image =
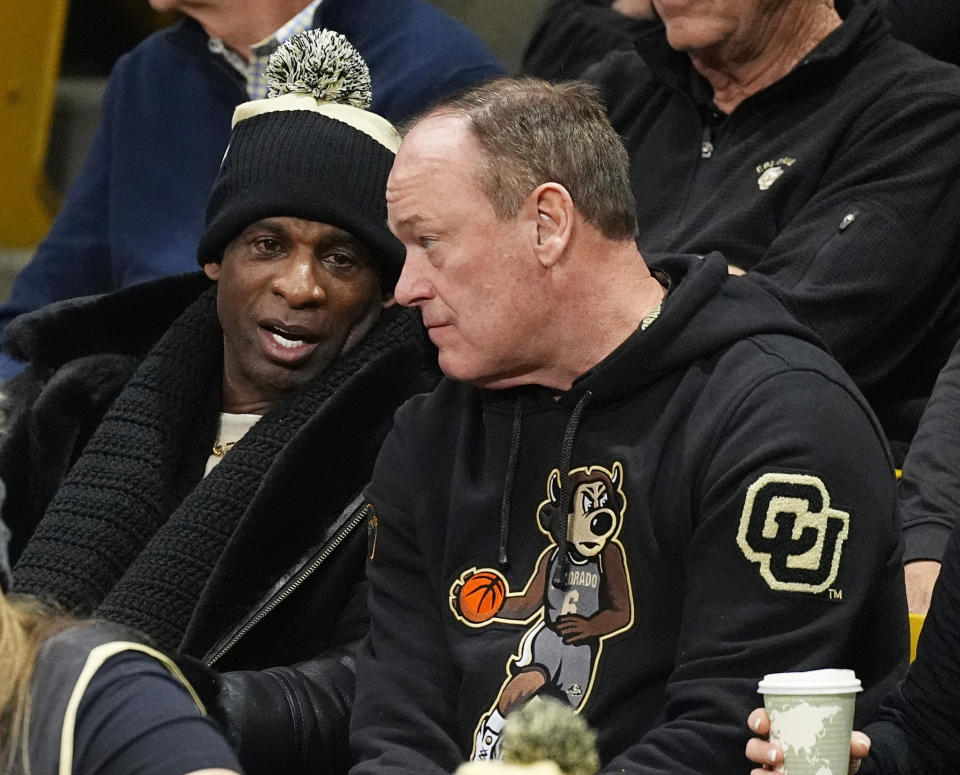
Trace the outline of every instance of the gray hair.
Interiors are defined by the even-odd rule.
[[[629,159],[622,141],[610,124],[596,88],[583,82],[572,81],[556,84],[533,78],[504,77],[490,81],[438,102],[414,123],[433,116],[448,114],[461,116],[484,151],[481,185],[498,217],[506,220],[516,216],[525,198],[539,185],[552,181],[565,187],[579,212],[608,239],[625,240],[635,238],[637,231],[636,211],[629,175]]]

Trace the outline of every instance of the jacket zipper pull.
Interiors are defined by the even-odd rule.
[[[841,221],[838,227],[838,231],[841,232],[845,231],[855,220],[858,214],[858,211],[851,211],[846,214]]]

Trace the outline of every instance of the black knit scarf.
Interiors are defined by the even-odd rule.
[[[73,612],[98,615],[137,628],[152,637],[162,649],[176,650],[212,571],[262,483],[264,474],[291,438],[360,367],[399,334],[383,319],[360,345],[333,363],[316,379],[273,408],[257,423],[206,478],[200,478],[216,432],[222,369],[222,336],[215,314],[215,289],[209,290],[185,311],[148,355],[109,411],[63,484],[14,571],[17,590],[51,597]]]

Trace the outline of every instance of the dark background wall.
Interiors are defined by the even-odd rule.
[[[547,0],[432,0],[435,4],[463,21],[482,37],[511,72],[518,70],[521,54],[536,20],[547,4]]]

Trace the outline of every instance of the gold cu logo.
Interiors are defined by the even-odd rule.
[[[809,475],[770,473],[761,476],[748,489],[738,530],[737,543],[747,560],[760,564],[760,575],[773,590],[820,593],[832,585],[837,575],[844,541],[848,536],[849,514],[831,509],[829,495],[821,479]]]

